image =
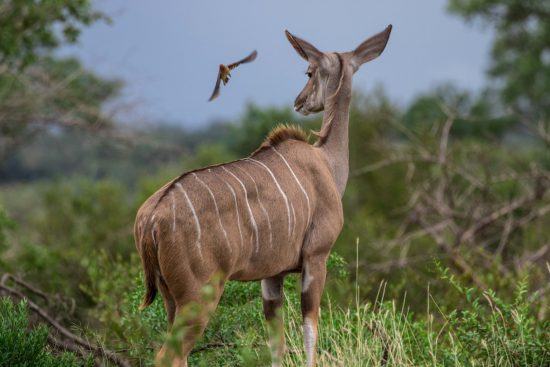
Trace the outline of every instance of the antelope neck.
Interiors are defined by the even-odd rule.
[[[349,116],[349,109],[351,100],[352,78],[353,73],[350,68],[343,60],[341,55],[337,54],[340,64],[340,73],[329,78],[325,95],[325,111],[323,117],[322,127],[321,131],[326,131],[326,136],[322,138],[318,146],[325,155],[328,161],[330,169],[340,195],[343,196],[347,182],[349,171],[349,138],[348,134]]]

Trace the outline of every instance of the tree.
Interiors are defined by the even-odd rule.
[[[492,62],[489,73],[498,84],[503,102],[514,107],[518,111],[534,119],[548,119],[550,107],[550,2],[541,0],[449,0],[449,10],[469,21],[481,20],[483,24],[493,27],[496,32],[492,48]]]
[[[100,19],[108,19],[101,13],[93,10],[89,0],[68,0],[58,1],[36,0],[4,0],[0,5],[0,159],[7,156],[14,147],[29,142],[34,135],[52,127],[61,127],[76,126],[94,129],[111,125],[112,118],[104,111],[105,104],[117,96],[121,83],[116,80],[106,80],[84,69],[77,59],[62,59],[52,56],[52,51],[65,42],[72,43],[77,41],[82,27],[87,26]]]
[[[57,59],[50,57],[44,57],[22,71],[10,71],[0,72],[0,157],[5,156],[17,146],[30,142],[32,137],[48,128],[55,127],[81,127],[95,130],[111,125],[111,118],[103,109],[104,104],[118,95],[121,83],[115,80],[105,80],[84,69],[76,59]]]
[[[427,93],[417,96],[404,112],[403,121],[405,126],[416,132],[433,130],[434,126],[446,119],[446,110],[450,109],[457,115],[451,133],[452,137],[483,139],[503,138],[517,126],[517,119],[502,113],[500,106],[497,100],[498,96],[487,90],[480,93],[472,93],[458,88],[450,84],[444,84]]]
[[[76,42],[80,34],[82,26],[88,26],[100,19],[109,20],[105,15],[92,9],[90,0],[66,0],[62,1],[40,0],[3,0],[0,4],[0,23],[2,28],[0,34],[0,65],[6,65],[22,67],[33,64],[43,52],[58,47],[63,41],[72,43]]]
[[[298,122],[290,109],[267,108],[263,109],[253,104],[249,104],[241,118],[239,123],[235,123],[231,132],[229,149],[237,155],[248,155],[257,149],[270,130],[278,124]]]

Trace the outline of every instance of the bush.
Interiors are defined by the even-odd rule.
[[[23,366],[44,367],[61,367],[91,365],[91,360],[86,363],[80,360],[72,353],[63,353],[58,355],[54,355],[47,345],[48,335],[48,330],[46,326],[40,325],[34,328],[29,328],[29,321],[26,303],[22,301],[18,304],[14,304],[9,298],[2,298],[0,301],[0,366],[13,367]]]
[[[106,251],[102,251],[90,257],[84,263],[90,280],[89,285],[83,285],[82,289],[96,305],[89,311],[89,315],[101,325],[92,325],[83,332],[88,334],[90,338],[99,340],[101,345],[108,345],[111,349],[124,350],[127,357],[132,360],[139,361],[140,366],[143,361],[153,361],[153,351],[159,348],[166,325],[165,313],[160,297],[147,309],[140,311],[139,306],[141,302],[144,286],[142,278],[142,268],[137,254],[132,254],[126,262],[119,256],[111,257]]]

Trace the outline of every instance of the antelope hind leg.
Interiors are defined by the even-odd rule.
[[[284,276],[275,276],[275,277],[264,279],[261,282],[263,306],[264,313],[268,327],[270,352],[271,352],[272,367],[281,367],[285,349],[284,323],[282,311],[283,299],[283,288]]]
[[[175,320],[171,328],[171,335],[167,338],[176,338],[166,342],[158,353],[155,359],[155,365],[159,367],[188,367],[187,360],[196,342],[202,335],[207,325],[211,313],[215,310],[223,292],[224,285],[224,281],[217,282],[215,281],[207,284],[196,292],[188,293],[185,298],[176,300]],[[174,348],[174,344],[178,344],[179,348]]]
[[[168,330],[169,332],[174,321],[176,310],[176,303],[174,298],[170,292],[164,280],[160,276],[158,284],[160,292],[162,296],[167,316]]]

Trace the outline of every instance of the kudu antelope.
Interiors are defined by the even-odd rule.
[[[284,349],[283,321],[280,311],[283,301],[283,280],[286,274],[301,272],[301,294],[304,340],[308,367],[316,365],[317,327],[320,303],[326,275],[326,259],[343,226],[342,198],[348,178],[348,124],[353,75],[363,63],[373,60],[383,52],[390,35],[390,25],[384,31],[366,40],[350,53],[322,52],[306,41],[286,32],[286,36],[299,55],[309,63],[307,84],[295,100],[295,110],[305,115],[325,110],[317,142],[313,145],[308,143],[304,132],[296,127],[281,126],[272,131],[261,146],[247,158],[185,173],[168,183],[149,198],[138,211],[135,226],[136,245],[142,260],[147,288],[143,306],[150,305],[159,289],[163,298],[170,326],[178,314],[190,303],[198,303],[208,310],[215,307],[223,291],[224,282],[230,280],[250,281],[261,280],[263,306],[266,319],[277,337],[270,338],[273,366],[280,366]],[[173,366],[186,366],[189,353],[206,326],[208,316],[204,313],[188,321],[185,337],[177,354],[169,355],[166,347],[162,348],[157,357],[169,356]],[[201,297],[201,288],[213,280],[217,278],[214,299],[207,302]]]

